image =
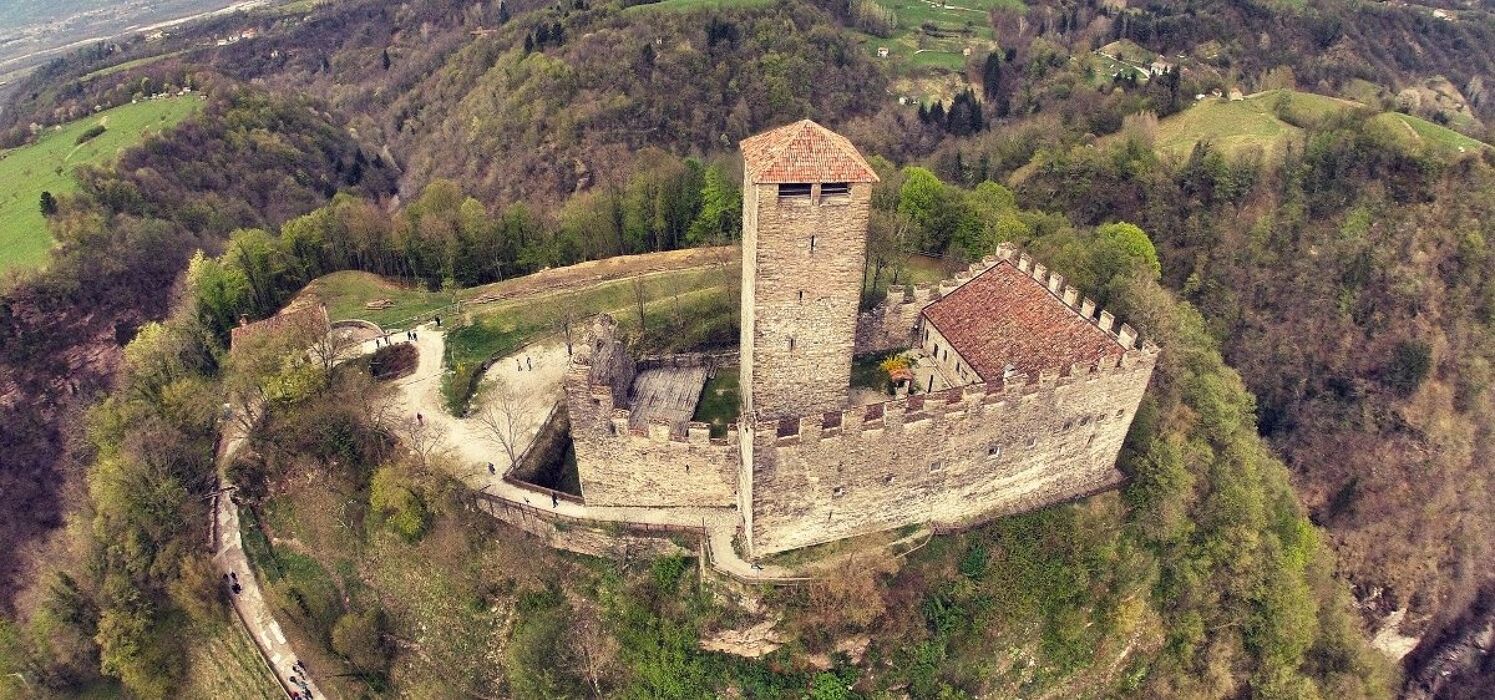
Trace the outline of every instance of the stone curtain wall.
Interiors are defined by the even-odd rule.
[[[743,389],[752,393],[752,408],[760,419],[843,409],[847,402],[870,206],[871,184],[853,183],[847,196],[820,198],[819,185],[814,185],[812,197],[780,199],[776,184],[747,185],[749,210],[744,241],[744,290],[752,290],[743,305],[744,337]]]
[[[616,335],[616,324],[604,315],[593,330],[593,337],[576,353],[564,381],[582,496],[587,505],[628,506],[730,506],[736,503],[738,461],[735,425],[729,430],[727,439],[711,440],[707,423],[689,423],[685,435],[672,434],[668,425],[655,423],[639,430],[630,430],[627,392],[637,367]]]
[[[1155,365],[1156,347],[1129,351],[1118,366],[1083,369],[1061,378],[1047,373],[1033,386],[1020,376],[1005,383],[978,384],[807,419],[760,423],[754,443],[752,552],[757,556],[911,524],[957,525],[974,519],[1029,510],[1112,487],[1122,480],[1113,465]]]

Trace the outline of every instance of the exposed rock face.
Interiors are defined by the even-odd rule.
[[[775,629],[779,619],[769,619],[742,630],[722,630],[700,641],[700,646],[705,650],[731,654],[748,658],[758,658],[774,651],[782,646],[787,638]]]

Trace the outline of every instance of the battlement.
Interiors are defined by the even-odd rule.
[[[734,447],[737,443],[738,425],[730,422],[724,438],[710,438],[710,423],[694,421],[687,422],[683,431],[674,430],[669,422],[658,418],[647,420],[644,427],[632,426],[633,412],[626,408],[616,408],[611,413],[611,438],[627,441],[641,447],[650,442],[657,445],[684,445],[726,447]]]
[[[892,349],[890,343],[912,334],[919,312],[931,304],[949,295],[965,284],[998,264],[1010,264],[1036,281],[1067,307],[1115,340],[1127,351],[1143,347],[1157,347],[1148,343],[1139,344],[1137,330],[1125,323],[1117,323],[1113,313],[1098,308],[1095,301],[1082,295],[1080,290],[1068,284],[1064,276],[1054,272],[1011,243],[1004,243],[999,246],[995,255],[990,255],[934,285],[892,285],[888,287],[884,300],[871,310],[860,314],[858,330],[858,352]]]
[[[1075,364],[1041,372],[1036,380],[1023,373],[990,382],[979,382],[925,394],[919,394],[851,408],[843,411],[786,417],[775,420],[760,420],[757,424],[758,436],[771,436],[776,446],[791,446],[844,436],[928,427],[930,422],[953,421],[1005,411],[1020,406],[1025,408],[1040,400],[1056,400],[1066,393],[1066,388],[1095,382],[1108,377],[1134,377],[1143,382],[1150,376],[1158,350],[1155,345],[1131,349],[1119,357],[1106,358],[1094,365]]]

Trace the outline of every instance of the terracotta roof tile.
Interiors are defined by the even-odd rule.
[[[325,333],[329,327],[329,319],[324,305],[316,303],[285,310],[272,317],[251,323],[244,323],[231,329],[230,350],[253,339],[283,332],[289,329],[298,329],[313,333]]]
[[[745,139],[740,143],[750,182],[762,183],[871,182],[877,182],[879,178],[849,140],[810,120],[805,119]]]
[[[962,285],[948,295],[926,307],[921,313],[947,340],[984,381],[1001,379],[1008,364],[1033,379],[1044,370],[1066,370],[1073,363],[1094,364],[1104,357],[1121,355],[1125,350],[1117,340],[1067,305],[1031,276],[1020,271],[1009,262],[1003,261]]]

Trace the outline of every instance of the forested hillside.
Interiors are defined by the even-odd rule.
[[[392,177],[310,103],[230,90],[218,96],[200,115],[126,153],[117,166],[81,170],[80,193],[61,198],[60,210],[49,221],[58,243],[47,270],[12,279],[0,302],[0,417],[6,428],[0,435],[0,494],[6,514],[0,534],[0,588],[10,594],[40,536],[62,525],[68,489],[79,485],[77,463],[91,452],[80,440],[79,412],[111,385],[122,347],[144,322],[165,315],[176,280],[195,249],[219,250],[230,232],[243,226],[272,225],[316,207],[341,189],[377,196],[391,192]]]
[[[1161,344],[1165,353],[1120,465],[1132,480],[1122,492],[937,539],[904,562],[857,562],[824,584],[767,595],[790,643],[758,662],[699,651],[696,639],[751,617],[705,592],[681,560],[620,567],[545,553],[462,511],[449,483],[400,459],[389,428],[347,409],[381,391],[354,367],[318,379],[322,392],[289,397],[267,435],[254,507],[282,515],[265,525],[324,543],[327,551],[283,553],[280,595],[311,601],[292,623],[325,662],[356,676],[345,691],[511,695],[848,697],[906,693],[915,697],[1074,695],[1237,697],[1447,695],[1491,681],[1470,638],[1494,608],[1490,365],[1495,307],[1495,153],[1489,146],[1495,20],[1485,8],[1351,3],[1035,3],[979,13],[999,45],[962,58],[963,66],[893,64],[874,52],[895,31],[953,47],[969,39],[958,27],[882,27],[872,2],[747,2],[716,5],[344,0],[210,20],[154,43],[129,39],[57,60],[24,83],[0,124],[0,145],[30,143],[40,129],[186,85],[208,96],[203,113],[84,176],[48,224],[59,244],[46,271],[7,281],[0,304],[1,597],[14,612],[0,628],[0,668],[64,693],[99,684],[155,697],[182,681],[183,628],[207,638],[222,608],[188,544],[202,538],[212,397],[241,377],[223,363],[223,336],[240,315],[267,316],[318,275],[345,269],[378,273],[413,294],[446,292],[589,259],[731,240],[739,225],[737,139],[791,119],[810,116],[849,135],[884,175],[874,203],[868,291],[908,279],[913,253],[966,261],[1010,240],[1025,245]],[[1390,618],[1414,645],[1404,682],[1363,643]],[[323,483],[360,516],[334,538],[312,514],[327,505],[304,484]],[[416,561],[433,579],[417,583],[368,552]],[[867,636],[860,662],[834,654],[837,643]],[[487,672],[442,673],[430,659],[478,665]],[[931,85],[963,87],[950,99],[920,101]],[[260,36],[219,46],[213,38],[249,28]],[[536,658],[577,661],[536,675]],[[307,572],[334,571],[341,589]]]

